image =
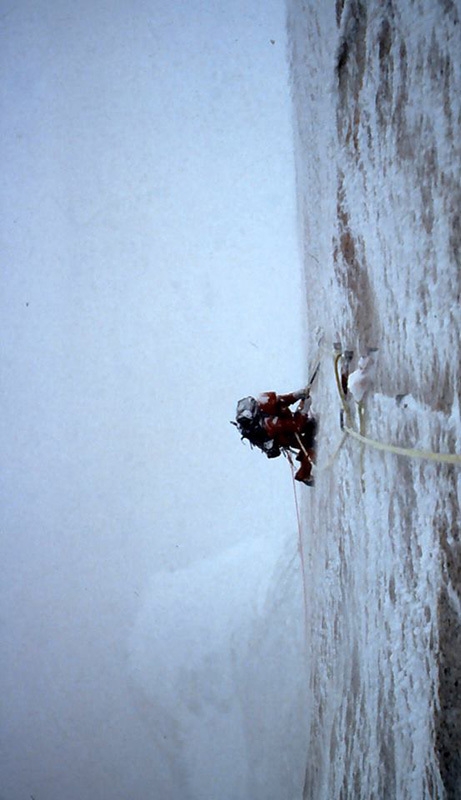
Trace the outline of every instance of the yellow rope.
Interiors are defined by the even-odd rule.
[[[313,474],[315,475],[320,472],[330,469],[337,457],[345,442],[347,438],[347,434],[344,432],[336,448],[332,454],[325,463],[321,465],[313,464]]]
[[[413,458],[426,459],[441,463],[457,464],[461,464],[461,455],[448,453],[442,453],[403,447],[395,445],[384,443],[361,434],[347,426],[343,427],[344,432],[361,443],[382,451],[391,452],[395,454]]]
[[[340,353],[334,357],[334,367],[336,383],[344,414],[347,424],[342,426],[344,433],[350,436],[363,444],[378,450],[392,453],[410,458],[416,458],[429,460],[440,463],[461,464],[461,455],[457,454],[436,452],[403,447],[396,445],[384,443],[373,439],[354,429],[352,418],[342,387],[338,367],[342,354]],[[363,412],[360,412],[360,417],[361,429],[363,425]]]
[[[295,438],[296,438],[301,449],[306,457],[310,460],[311,460],[307,451],[298,433],[296,431],[295,433]]]

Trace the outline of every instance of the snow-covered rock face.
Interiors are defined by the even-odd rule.
[[[461,309],[460,232],[461,4],[423,0],[405,2],[288,0],[300,225],[305,261],[308,329],[323,334],[324,361],[313,399],[320,412],[319,464],[327,464],[340,439],[337,395],[329,353],[335,340],[357,353],[380,347],[375,377],[363,363],[349,378],[349,392],[365,406],[361,422],[370,438],[407,446],[461,453],[461,427],[459,414]],[[460,614],[459,469],[385,455],[347,439],[330,469],[318,473],[307,511],[307,582],[311,589],[311,734],[304,800],[331,800],[345,796],[360,800],[389,797],[410,800],[425,797],[461,797]],[[395,398],[404,395],[409,399],[397,404]]]

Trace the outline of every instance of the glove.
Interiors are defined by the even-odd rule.
[[[303,389],[293,393],[294,398],[295,396],[295,401],[301,400],[305,400],[309,395],[309,393],[308,389]]]

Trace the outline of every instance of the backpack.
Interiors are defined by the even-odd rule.
[[[262,450],[269,458],[274,458],[281,454],[280,448],[275,443],[273,439],[269,439],[267,434],[263,427],[262,422],[264,417],[257,402],[253,397],[249,396],[238,401],[236,413],[236,422],[232,423],[238,428],[242,439],[248,439],[251,446],[255,446]]]

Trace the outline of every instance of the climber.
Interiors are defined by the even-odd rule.
[[[278,457],[282,452],[296,451],[296,460],[301,463],[295,476],[296,480],[313,486],[312,468],[315,456],[315,438],[317,423],[311,411],[311,401],[308,389],[287,394],[278,395],[274,392],[265,392],[256,399],[252,397],[244,398],[237,403],[236,421],[231,423],[239,429],[242,439],[248,439],[251,445],[259,448],[270,458]],[[290,407],[298,402],[298,406],[293,412]]]

